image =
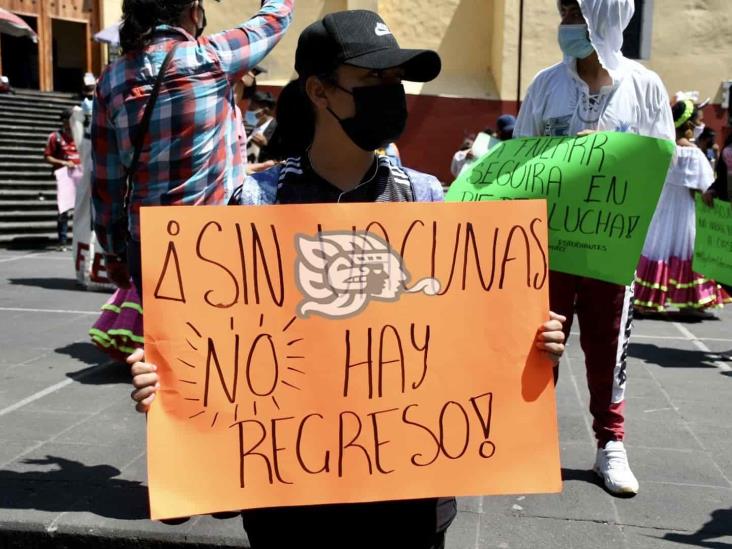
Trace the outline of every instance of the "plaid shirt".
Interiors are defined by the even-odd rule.
[[[234,112],[232,85],[252,67],[259,63],[280,40],[289,26],[294,0],[268,0],[256,16],[234,29],[196,40],[183,29],[164,25],[156,28],[151,45],[141,52],[128,54],[109,66],[100,78],[94,103],[92,127],[93,157],[92,191],[96,234],[106,252],[120,254],[125,251],[128,232],[132,239],[140,241],[139,210],[141,206],[171,205],[226,204],[234,188],[242,183],[244,176]],[[126,173],[131,163],[134,150],[133,140],[161,65],[168,52],[177,41],[179,45],[167,70],[144,143],[138,167],[128,196]],[[130,210],[125,209],[126,195]]]

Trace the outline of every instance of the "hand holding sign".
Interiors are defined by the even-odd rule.
[[[147,413],[155,397],[156,392],[159,387],[159,378],[157,374],[157,366],[143,362],[144,360],[144,354],[143,349],[138,349],[128,357],[127,362],[131,367],[132,383],[135,388],[130,397],[136,402],[136,410],[141,413]]]
[[[550,311],[550,320],[544,323],[538,331],[536,345],[537,349],[548,354],[556,368],[565,350],[565,336],[563,330],[563,324],[567,321],[566,317]]]
[[[562,351],[561,321],[552,319],[536,334],[548,311],[545,204],[535,201],[488,204],[367,204],[216,208],[148,208],[142,210],[146,359],[133,365],[137,387],[133,397],[143,411],[155,400],[148,417],[150,494],[153,519],[248,508],[357,502],[456,495],[558,491],[561,487],[551,364],[537,349],[557,354]]]
[[[131,395],[132,400],[136,403],[136,410],[141,413],[147,413],[155,398],[157,391],[160,387],[160,382],[157,372],[157,366],[144,362],[144,354],[143,349],[139,349],[129,356],[127,362],[131,365],[132,383],[135,388]],[[537,349],[547,355],[556,368],[565,350],[563,326],[567,318],[550,311],[550,320],[542,324],[538,330],[535,343]]]

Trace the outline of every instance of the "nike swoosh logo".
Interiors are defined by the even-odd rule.
[[[392,34],[388,27],[385,24],[381,23],[376,24],[375,33],[378,36],[384,36]]]

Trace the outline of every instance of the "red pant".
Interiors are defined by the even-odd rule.
[[[624,397],[625,389],[627,348],[632,325],[632,288],[583,277],[550,271],[550,302],[552,310],[567,317],[564,332],[568,340],[575,311],[579,321],[581,346],[584,351],[590,397],[590,411],[594,418],[593,428],[600,447],[612,440],[624,440]]]

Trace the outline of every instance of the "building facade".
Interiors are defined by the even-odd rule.
[[[539,70],[560,60],[561,56],[556,37],[559,20],[555,0],[347,0],[298,0],[293,26],[283,41],[264,62],[269,72],[259,81],[276,89],[295,77],[293,66],[298,35],[308,24],[333,11],[362,8],[378,11],[398,38],[402,47],[437,49],[443,60],[443,72],[435,82],[408,86],[411,113],[409,129],[399,143],[406,163],[449,180],[450,158],[465,136],[486,127],[494,127],[497,116],[505,112],[514,114],[533,77]],[[732,26],[732,0],[636,0],[637,13],[626,34],[625,52],[659,73],[666,84],[670,95],[680,90],[699,90],[702,99],[711,98],[713,103],[706,111],[707,123],[721,131],[728,123],[728,111],[723,108],[723,81],[732,80],[732,49],[729,45],[729,30]],[[210,32],[224,29],[246,19],[260,7],[260,0],[205,0]],[[121,0],[103,0],[104,26],[117,22],[120,14]],[[0,0],[0,6],[5,2],[35,2],[31,0]]]
[[[38,34],[38,44],[33,43],[29,38],[17,38],[4,34],[0,35],[0,74],[7,76],[14,87],[47,91],[77,92],[81,90],[83,74],[87,72],[99,73],[102,67],[101,48],[92,41],[92,36],[99,31],[104,17],[100,0],[0,0],[0,7],[19,15]],[[119,2],[114,13],[119,16]]]

